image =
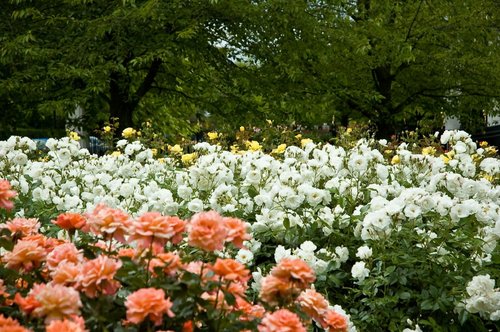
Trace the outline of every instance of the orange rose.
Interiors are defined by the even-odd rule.
[[[12,235],[18,234],[22,237],[33,235],[37,234],[40,227],[40,224],[37,218],[15,218],[3,225],[0,225],[0,229],[5,228],[10,231]]]
[[[191,320],[186,322],[183,325],[183,327],[182,332],[193,332],[194,330],[193,321]]]
[[[111,236],[118,241],[125,243],[125,235],[127,235],[131,222],[130,217],[124,212],[120,210],[111,208],[102,203],[97,205],[92,213],[86,215],[87,219],[87,225],[83,228],[86,230],[88,229],[97,235],[103,235],[107,237]]]
[[[128,296],[125,303],[127,309],[126,313],[127,317],[127,323],[138,324],[142,323],[147,317],[156,325],[160,325],[163,320],[163,315],[166,314],[170,317],[174,317],[174,313],[170,310],[173,304],[169,299],[165,299],[165,294],[162,289],[148,288],[144,288],[136,291]]]
[[[113,279],[117,271],[122,265],[121,261],[113,259],[103,255],[101,255],[94,259],[83,264],[80,275],[78,279],[78,288],[84,292],[88,297],[95,298],[101,293],[108,295],[114,294],[120,286],[119,282]]]
[[[81,269],[81,266],[67,261],[63,261],[51,272],[52,282],[55,284],[59,284],[67,286],[73,286],[77,284]]]
[[[188,240],[189,245],[194,246],[206,251],[214,251],[223,249],[225,240],[228,232],[222,217],[216,211],[211,211],[207,212],[196,213],[192,218],[189,227],[189,235]]]
[[[61,244],[66,243],[68,243],[64,240],[60,240],[42,235],[43,234],[36,234],[34,235],[30,235],[22,238],[23,241],[30,241],[36,243],[37,246],[44,249],[46,254],[48,254],[56,247]]]
[[[64,213],[59,215],[56,220],[52,220],[52,224],[53,223],[66,230],[72,230],[79,229],[85,226],[86,225],[86,221],[85,217],[80,214],[76,213],[71,213],[67,212],[69,213]]]
[[[6,317],[2,314],[0,314],[0,331],[7,332],[29,332],[29,330],[20,325],[18,321],[8,317]]]
[[[261,287],[259,295],[260,299],[265,302],[271,305],[277,305],[280,299],[287,299],[293,294],[298,292],[298,290],[294,288],[292,284],[284,279],[278,278],[272,275],[270,275],[263,278],[261,282]]]
[[[51,321],[49,325],[46,326],[46,332],[86,332],[83,318],[79,316],[73,316],[70,320],[66,319],[62,320],[55,320]]]
[[[11,185],[9,181],[7,180],[0,180],[0,208],[7,209],[5,210],[10,210],[14,207],[14,203],[9,200],[17,195],[16,191],[11,190]]]
[[[346,317],[339,313],[331,309],[329,309],[323,317],[323,320],[329,332],[347,332],[348,330],[348,325]]]
[[[276,277],[298,283],[300,287],[305,288],[315,281],[316,277],[314,272],[304,261],[300,259],[296,259],[284,258],[271,270],[271,274]]]
[[[70,263],[78,264],[83,261],[83,254],[76,247],[73,243],[65,243],[60,245],[59,245],[52,250],[47,256],[47,266],[50,270],[54,270],[58,268],[59,264],[63,262],[72,262]]]
[[[307,289],[300,294],[297,300],[303,312],[316,321],[321,324],[323,328],[327,328],[322,323],[322,319],[320,319],[323,315],[328,309],[329,304],[327,300],[319,293],[312,289]]]
[[[233,259],[223,259],[217,258],[216,262],[211,268],[214,273],[226,280],[232,281],[247,282],[251,276],[249,275],[250,271],[244,267],[244,265],[238,262]]]
[[[122,248],[118,250],[118,257],[127,257],[133,260],[136,258],[140,256],[140,254],[137,250],[136,248]]]
[[[152,245],[155,253],[162,252],[167,241],[175,239],[175,243],[180,242],[186,223],[177,217],[164,216],[157,212],[147,212],[136,220],[132,222],[130,231],[131,235],[128,241],[137,241],[139,249],[147,249]]]
[[[245,292],[247,291],[248,287],[249,286],[245,283],[241,282],[229,282],[228,284],[222,285],[221,289],[226,292],[230,293],[236,297],[245,297]]]
[[[239,248],[243,248],[243,241],[249,240],[251,239],[251,235],[247,233],[247,226],[245,222],[239,219],[226,217],[227,218],[223,218],[225,225],[228,230],[228,234],[226,240],[228,242],[232,242],[235,246]]]
[[[149,266],[150,272],[154,273],[155,268],[161,267],[165,274],[170,275],[175,275],[182,266],[182,263],[180,258],[176,253],[168,252],[159,254],[154,258],[150,261]]]
[[[258,332],[278,332],[282,331],[293,332],[306,332],[306,330],[299,318],[295,313],[293,313],[286,309],[280,309],[273,313],[269,313],[265,315],[258,327]]]
[[[233,308],[226,302],[224,292],[220,290],[216,290],[218,291],[209,292],[205,292],[201,294],[201,298],[211,303],[213,307],[214,307],[220,310],[230,310]]]
[[[71,317],[73,315],[79,315],[80,313],[79,309],[82,305],[79,293],[73,288],[55,284],[48,284],[36,295],[36,299],[40,304],[40,306],[34,309],[32,314],[36,317],[45,317],[45,323],[47,324],[54,320],[58,320]]]
[[[2,260],[7,268],[15,270],[21,270],[27,272],[31,271],[35,268],[39,267],[46,257],[46,252],[44,248],[39,246],[37,242],[28,240],[19,240],[16,244],[11,252],[6,252]]]
[[[249,321],[253,320],[257,318],[261,318],[265,315],[265,310],[262,306],[258,305],[253,305],[248,302],[242,298],[240,297],[236,297],[236,305],[235,309],[243,314],[239,317],[241,321]]]

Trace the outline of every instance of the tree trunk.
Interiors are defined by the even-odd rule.
[[[119,136],[125,128],[134,127],[134,113],[140,101],[151,89],[156,76],[160,70],[162,64],[162,60],[158,58],[155,58],[150,65],[147,73],[137,90],[134,92],[131,91],[131,78],[127,75],[122,74],[118,72],[112,72],[110,75],[110,100],[109,104],[110,108],[110,117],[118,118],[119,125],[117,133]],[[124,65],[125,67],[128,63],[128,60]]]
[[[395,110],[393,106],[392,93],[392,84],[394,80],[394,77],[391,73],[391,66],[388,64],[372,69],[372,76],[374,80],[376,91],[384,98],[375,107],[377,114],[376,118],[374,120],[377,132],[376,136],[380,138],[384,138],[388,139],[391,135],[396,134],[397,130],[394,119],[395,114]]]
[[[129,94],[129,89],[130,83],[128,79],[119,73],[113,71],[110,75],[110,100],[109,104],[110,110],[110,118],[118,118],[119,126],[117,131],[117,135],[120,136],[122,132],[125,128],[134,126],[133,118],[133,114],[136,107],[136,102],[132,100]]]

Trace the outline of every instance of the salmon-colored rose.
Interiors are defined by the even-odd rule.
[[[47,254],[45,249],[39,246],[37,242],[28,240],[19,240],[13,248],[12,252],[6,252],[2,260],[7,268],[20,271],[28,272],[40,266],[45,259]]]
[[[64,213],[59,215],[56,220],[52,220],[52,224],[53,223],[66,230],[71,230],[80,229],[86,225],[86,218],[80,214],[76,213],[72,213],[68,212],[69,213]]]
[[[36,235],[31,235],[27,236],[22,239],[24,241],[30,241],[35,243],[40,247],[45,249],[46,254],[50,253],[54,248],[61,244],[66,243],[66,241],[64,240],[60,240],[42,235],[43,234],[34,234]]]
[[[245,283],[241,282],[236,281],[238,282],[230,282],[221,286],[221,289],[235,296],[236,297],[245,297],[245,292],[247,291],[248,287],[249,286]]]
[[[19,293],[15,293],[14,301],[19,307],[26,315],[30,315],[35,309],[41,306],[40,302],[35,297],[45,288],[45,284],[37,284],[35,283],[24,299]]]
[[[323,321],[325,325],[324,328],[329,330],[327,331],[332,332],[347,332],[348,330],[348,325],[347,320],[345,316],[335,311],[336,310],[329,309],[323,317]]]
[[[150,261],[149,266],[150,272],[154,273],[155,268],[161,268],[165,274],[173,276],[177,273],[182,266],[181,260],[177,253],[169,252],[164,253],[160,253],[154,258]]]
[[[165,294],[162,289],[148,288],[144,288],[136,291],[128,296],[125,303],[127,309],[126,313],[127,317],[127,323],[138,324],[142,323],[147,317],[156,325],[160,325],[163,320],[163,315],[167,315],[170,317],[174,317],[174,313],[170,310],[173,304],[169,299],[165,299]]]
[[[118,241],[125,243],[125,235],[127,235],[131,222],[129,215],[120,210],[111,208],[101,203],[96,206],[92,213],[86,214],[87,220],[87,224],[84,228],[84,230],[89,230],[98,235],[102,235],[107,238],[112,237]]]
[[[329,304],[327,300],[319,293],[312,289],[307,289],[300,294],[297,300],[303,312],[313,319],[319,323],[325,328],[321,323],[322,321],[321,317],[325,314],[328,309]]]
[[[54,320],[50,322],[50,324],[46,326],[46,332],[86,332],[84,319],[80,316],[74,316],[70,319],[58,320]]]
[[[201,298],[211,303],[212,306],[218,309],[223,310],[230,310],[233,308],[226,302],[224,292],[220,290],[216,290],[218,291],[209,292],[205,292],[201,294]]]
[[[188,242],[190,246],[194,246],[206,251],[214,251],[223,249],[225,240],[228,232],[222,217],[216,211],[211,211],[207,212],[203,212],[195,214],[190,221]]]
[[[15,218],[10,221],[2,225],[0,225],[0,229],[5,228],[10,231],[12,235],[16,234],[22,238],[31,235],[37,234],[40,227],[40,221],[36,218]]]
[[[130,230],[131,236],[128,241],[137,241],[138,247],[140,249],[148,249],[151,245],[155,253],[162,252],[167,241],[173,241],[175,238],[175,243],[179,242],[182,237],[186,222],[176,217],[166,216],[161,215],[159,212],[147,212],[132,222]]]
[[[242,264],[233,259],[223,259],[217,258],[216,262],[211,268],[214,273],[221,277],[225,280],[233,281],[246,282],[250,279],[250,271]]]
[[[77,249],[73,243],[64,243],[59,245],[52,250],[47,256],[47,267],[51,270],[58,268],[59,264],[63,262],[70,262],[76,264],[83,262],[83,255],[81,251]]]
[[[18,321],[13,319],[9,317],[6,317],[2,314],[0,314],[0,332],[29,332],[29,330],[23,327]]]
[[[0,180],[0,208],[7,209],[5,210],[10,210],[14,207],[14,203],[9,200],[13,198],[18,194],[15,191],[11,190],[11,185],[9,181],[7,180]]]
[[[290,297],[294,294],[296,294],[300,291],[295,288],[293,284],[284,279],[278,278],[272,275],[268,275],[262,279],[261,283],[261,287],[259,295],[260,299],[265,302],[271,305],[277,305],[280,300],[290,300]]]
[[[262,306],[258,305],[253,305],[241,297],[236,297],[236,303],[235,310],[241,312],[240,320],[245,321],[249,321],[253,320],[257,318],[261,318],[265,315],[265,310]]]
[[[51,272],[51,276],[53,284],[59,284],[67,286],[74,286],[77,284],[81,269],[81,265],[78,265],[71,262],[63,261]]]
[[[226,239],[227,242],[232,242],[235,246],[239,248],[243,248],[243,242],[251,239],[251,235],[247,233],[247,224],[242,220],[235,218],[227,217],[223,219],[225,225],[228,230],[228,233]]]
[[[134,248],[120,248],[118,252],[118,257],[127,257],[131,259],[134,259],[138,254],[137,250]]]
[[[82,290],[89,297],[94,298],[101,294],[111,295],[115,293],[120,286],[119,282],[113,279],[117,271],[122,265],[121,261],[110,258],[104,255],[101,255],[96,258],[87,262],[82,265],[81,273],[78,279],[78,289]]]
[[[316,278],[313,270],[304,261],[300,259],[296,259],[284,258],[271,270],[271,274],[276,277],[281,279],[288,280],[291,282],[298,283],[298,286],[304,289],[314,282]]]
[[[273,313],[269,313],[265,315],[258,327],[258,332],[307,332],[299,317],[295,314],[286,309],[280,309]]]
[[[80,300],[80,294],[73,288],[55,284],[48,284],[35,296],[40,305],[40,306],[34,309],[32,313],[33,317],[45,317],[45,323],[47,324],[54,320],[58,320],[71,317],[73,315],[79,315],[82,304]]]

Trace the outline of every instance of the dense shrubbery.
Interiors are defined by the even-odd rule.
[[[246,247],[214,252],[210,259],[231,257],[252,268],[254,281],[247,294],[257,294],[267,287],[261,276],[277,270],[273,266],[292,259],[300,259],[306,262],[316,273],[315,290],[327,294],[329,300],[344,307],[359,330],[485,330],[497,328],[500,314],[500,292],[495,290],[494,282],[500,279],[500,254],[497,244],[500,233],[500,164],[493,147],[477,146],[465,132],[446,132],[422,145],[416,141],[401,143],[364,139],[354,142],[347,131],[338,141],[341,145],[317,144],[304,139],[301,146],[273,147],[269,155],[250,145],[246,151],[227,151],[216,145],[201,142],[194,147],[195,152],[187,154],[175,147],[170,148],[170,157],[154,159],[154,152],[139,142],[120,141],[117,146],[120,152],[101,157],[91,156],[70,139],[48,140],[49,152],[44,156],[38,155],[31,140],[14,137],[0,144],[0,177],[8,179],[18,192],[15,214],[19,217],[39,218],[42,234],[63,239],[66,234],[50,221],[63,212],[92,213],[99,202],[124,210],[138,220],[151,211],[187,219],[194,213],[210,210],[249,222],[253,239],[243,242]],[[89,249],[92,242],[86,233],[77,232],[78,237],[72,241],[83,250],[87,260],[102,253],[109,254],[117,244],[108,239],[107,248]],[[144,281],[146,254],[140,265],[132,259],[117,270],[118,279],[133,276]],[[196,252],[181,244],[184,260],[202,259]],[[174,329],[181,321],[164,317]],[[116,306],[123,316],[125,311],[122,298]],[[12,242],[2,241],[6,250],[12,251]],[[102,323],[87,320],[88,328],[95,326]],[[171,246],[160,242],[158,247],[170,250]],[[106,297],[107,301],[119,301],[119,297]],[[147,284],[127,289],[131,292]],[[199,319],[209,324],[211,317]]]

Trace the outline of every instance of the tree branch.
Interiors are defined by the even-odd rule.
[[[151,88],[157,74],[158,73],[162,63],[162,60],[158,58],[155,58],[152,63],[146,76],[142,83],[137,90],[135,94],[135,96],[138,102]]]
[[[410,26],[406,35],[405,41],[408,41],[409,37],[410,39],[411,31],[415,23],[420,10],[424,0],[421,0],[419,3],[417,10],[410,25]]]

